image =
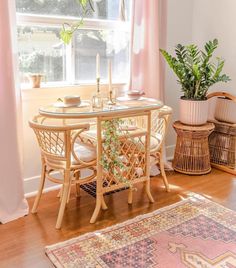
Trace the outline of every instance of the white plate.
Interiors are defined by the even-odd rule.
[[[79,104],[66,104],[63,102],[57,102],[53,104],[54,107],[59,108],[76,108],[74,107],[79,108],[81,108],[90,106],[90,103],[88,102],[83,101]]]

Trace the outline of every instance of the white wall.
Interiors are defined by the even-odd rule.
[[[188,44],[192,42],[192,38],[193,8],[194,0],[167,0],[167,45],[166,50],[174,54],[174,47],[179,43],[184,44]],[[172,121],[178,120],[178,100],[181,95],[180,88],[176,81],[176,76],[172,72],[169,67],[166,67],[165,76],[165,103],[173,108],[173,116]],[[173,156],[174,149],[176,136],[172,127],[170,125],[166,144],[167,148],[167,155]]]
[[[206,41],[215,39],[216,37],[219,41],[219,46],[216,51],[215,56],[219,56],[225,59],[225,64],[224,71],[230,76],[232,80],[226,84],[220,83],[212,87],[210,91],[225,91],[230,92],[235,95],[236,93],[236,27],[236,0],[194,0],[193,27],[193,42],[199,45],[203,46]]]

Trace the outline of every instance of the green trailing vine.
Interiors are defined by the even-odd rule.
[[[78,30],[81,25],[82,27],[84,18],[90,11],[95,12],[93,5],[92,0],[76,0],[79,6],[80,5],[82,8],[82,12],[80,17],[82,17],[76,23],[72,24],[67,23],[63,23],[62,28],[60,32],[60,37],[63,42],[68,45],[70,42],[73,36],[74,32]]]
[[[121,145],[120,140],[120,136],[121,132],[120,127],[123,123],[123,120],[119,119],[113,119],[111,120],[106,120],[102,123],[102,127],[103,131],[104,141],[102,145],[104,149],[103,150],[107,152],[102,154],[101,163],[103,167],[103,169],[109,173],[112,173],[119,182],[124,183],[129,187],[132,188],[132,186],[131,182],[127,179],[123,177],[122,172],[128,169],[129,168],[125,165],[120,156],[120,149]]]

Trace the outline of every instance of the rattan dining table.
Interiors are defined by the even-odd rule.
[[[104,199],[104,193],[120,189],[125,187],[128,188],[128,204],[132,203],[133,190],[136,183],[144,182],[146,193],[150,202],[154,202],[150,189],[150,150],[151,128],[151,112],[159,109],[164,105],[161,101],[151,98],[141,97],[137,99],[121,98],[117,100],[115,105],[104,104],[102,108],[98,109],[93,109],[90,101],[82,101],[81,104],[75,107],[64,107],[59,103],[40,108],[39,112],[42,116],[50,118],[61,119],[65,121],[73,119],[84,121],[92,122],[93,130],[85,137],[96,146],[97,152],[97,159],[96,168],[97,172],[96,183],[96,204],[95,209],[91,218],[90,223],[94,223],[97,219],[99,213],[101,209],[108,209]],[[122,158],[122,164],[115,166],[114,155],[110,145],[105,142],[106,138],[106,134],[105,130],[107,122],[113,122],[120,119],[121,125],[116,125],[119,129],[119,153],[115,152],[120,161]],[[104,164],[104,161],[110,164],[108,169]]]

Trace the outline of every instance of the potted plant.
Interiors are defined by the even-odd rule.
[[[218,46],[218,40],[215,39],[206,43],[203,50],[201,50],[195,45],[184,45],[178,44],[175,49],[176,57],[174,57],[164,50],[160,49],[161,54],[162,54],[170,67],[174,72],[178,78],[178,83],[180,84],[183,95],[180,99],[180,121],[185,124],[192,125],[201,125],[207,122],[208,110],[207,93],[209,88],[213,85],[219,82],[227,82],[231,79],[225,74],[221,74],[224,66],[224,60],[217,57],[215,63],[211,61],[214,52]]]
[[[32,53],[25,55],[21,55],[19,59],[19,62],[20,68],[24,73],[29,80],[32,88],[40,88],[41,82],[42,77],[44,76],[43,73],[44,69],[42,68],[44,67],[43,62],[44,55],[38,52],[33,51]]]

